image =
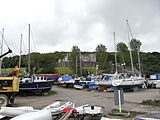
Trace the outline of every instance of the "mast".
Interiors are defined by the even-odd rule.
[[[30,61],[30,23],[29,25],[29,29],[28,33],[29,31],[28,36],[28,71],[30,77],[31,74]]]
[[[2,34],[1,47],[0,55],[2,55],[3,50],[3,46],[4,36],[4,28],[2,28]],[[2,63],[2,58],[0,58],[0,73],[1,75]]]
[[[77,76],[77,57],[79,56],[76,56],[76,78]]]
[[[114,42],[115,55],[115,61],[116,73],[117,75],[117,54],[116,56],[117,50],[115,37],[115,32],[113,32]]]
[[[138,61],[139,73],[140,77],[141,75],[141,67],[140,56],[139,52],[140,54],[140,50],[138,48],[137,51]],[[126,20],[127,22],[128,27],[128,31],[129,31],[132,39],[134,39],[131,29],[129,25],[128,20]],[[128,32],[128,34],[129,34],[129,33]]]
[[[141,64],[140,57],[140,53],[139,55],[140,51],[138,50],[137,49],[138,61],[139,71],[140,77],[142,73],[141,70]]]
[[[20,45],[20,51],[19,64],[19,69],[21,66],[21,60],[22,48],[22,35],[21,33]]]
[[[127,28],[128,38],[128,42],[129,46],[128,44],[129,48],[130,56],[132,71],[132,72],[134,76],[134,70],[133,61],[131,49],[130,42],[130,37],[129,30],[130,32],[130,27],[128,23],[128,20],[126,18]],[[131,35],[133,38],[132,34]]]
[[[80,74],[82,77],[82,67],[81,54],[81,50],[80,52]]]

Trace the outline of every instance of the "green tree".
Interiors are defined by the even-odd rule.
[[[122,53],[127,52],[128,52],[128,48],[126,44],[122,42],[119,42],[117,45],[117,51],[120,52],[124,52]]]
[[[71,67],[75,74],[76,74],[76,70],[77,70],[77,74],[80,75],[80,65],[78,64],[80,61],[80,48],[79,50],[78,46],[73,46],[72,49],[71,54],[70,52],[69,58],[71,65]],[[77,66],[76,64],[77,62]]]
[[[139,54],[140,50],[140,48],[142,44],[140,41],[141,40],[138,40],[134,38],[134,39],[131,40],[130,45],[132,52],[133,59],[133,63],[134,63],[136,68],[138,69],[139,68],[138,59],[139,58],[140,58]],[[138,56],[139,56],[139,57],[138,58]]]
[[[131,50],[136,52],[141,50],[140,49],[140,48],[142,44],[140,41],[141,40],[133,39],[132,39],[130,43]]]
[[[32,70],[33,68],[37,68],[35,69],[36,71],[34,72],[43,73],[55,73],[56,59],[55,55],[53,54],[55,53],[38,54],[40,53],[33,53],[31,54],[32,58],[31,66]]]
[[[96,49],[96,61],[99,66],[99,69],[104,70],[102,69],[106,69],[107,65],[107,51],[106,53],[107,49],[106,46],[102,44],[101,44],[97,46]]]
[[[130,60],[129,57],[129,53],[128,48],[126,44],[122,42],[119,42],[117,45],[117,50],[120,64],[121,63],[126,63],[124,64],[128,65]]]

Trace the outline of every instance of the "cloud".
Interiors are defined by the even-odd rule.
[[[153,0],[155,1],[147,0],[123,0],[119,1],[115,0],[63,0],[16,0],[12,1],[8,0],[2,0],[0,6],[0,15],[1,13],[0,26],[1,28],[5,28],[5,34],[6,40],[11,48],[12,48],[15,54],[18,54],[19,49],[20,34],[23,33],[23,39],[26,49],[28,44],[28,24],[31,24],[32,38],[35,42],[36,50],[34,51],[40,52],[68,51],[71,51],[73,45],[77,45],[82,51],[95,51],[96,46],[100,44],[104,44],[109,52],[114,50],[113,39],[113,32],[116,32],[116,41],[128,43],[127,36],[127,32],[126,19],[128,19],[134,36],[142,42],[142,51],[160,51],[158,44],[160,37],[159,33],[160,19],[159,9],[160,4],[159,0]],[[32,49],[34,50],[34,46],[32,42]]]

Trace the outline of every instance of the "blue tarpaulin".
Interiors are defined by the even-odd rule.
[[[95,83],[93,82],[87,82],[88,89],[89,88],[94,88],[95,87]]]
[[[74,78],[71,77],[73,76],[66,75],[61,76],[59,77],[62,78],[63,81],[68,81]]]

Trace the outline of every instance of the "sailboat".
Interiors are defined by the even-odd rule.
[[[102,86],[110,87],[119,86],[125,88],[133,88],[133,89],[138,87],[142,87],[142,86],[144,83],[144,78],[140,76],[133,76],[129,75],[126,73],[118,73],[117,68],[117,64],[116,49],[115,36],[115,32],[114,34],[114,38],[115,50],[115,62],[116,70],[115,74],[106,74],[103,78],[101,82],[100,80],[97,84],[97,85]],[[131,64],[133,68],[133,60],[132,62],[131,50],[130,52]],[[132,71],[133,69],[132,67]],[[134,75],[134,72],[133,73]]]
[[[29,50],[28,55],[28,76],[24,78],[20,81],[20,83],[19,87],[20,93],[43,93],[49,91],[52,87],[52,82],[45,80],[34,81],[35,79],[34,75],[31,74],[30,59],[31,61],[30,56],[30,23],[29,26],[29,33],[28,40],[29,40],[28,47],[28,52]]]

